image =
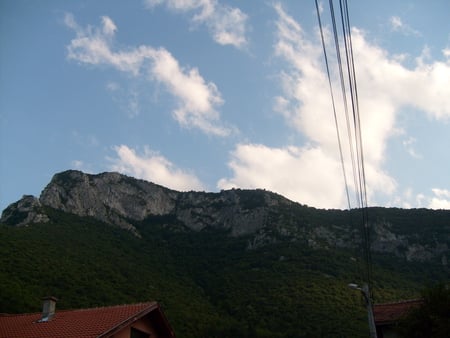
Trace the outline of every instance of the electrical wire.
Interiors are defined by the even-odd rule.
[[[352,105],[355,141],[357,160],[358,184],[359,182],[358,191],[362,220],[363,244],[364,258],[366,265],[366,281],[371,291],[372,275],[372,263],[370,245],[370,230],[368,216],[368,206],[364,158],[359,105],[355,66],[353,52],[353,46],[351,36],[351,27],[349,18],[348,5],[347,0],[340,0],[340,10],[344,43],[348,76],[349,78],[349,86]]]
[[[328,60],[323,32],[323,29],[321,21],[320,12],[317,0],[315,2],[320,31],[323,50],[326,67],[331,97],[333,112],[334,119],[337,137],[340,157],[341,164],[343,175],[348,207],[350,211],[351,205],[349,192],[346,172],[341,140],[337,115],[334,96],[331,78]]]
[[[356,188],[358,184],[356,170],[356,165],[354,151],[353,141],[352,130],[350,122],[349,112],[347,100],[347,95],[345,81],[343,71],[339,40],[337,29],[335,16],[334,11],[333,1],[330,0],[329,3],[332,21],[333,32],[335,45],[336,49],[336,56],[338,64],[339,75],[342,95],[343,101],[346,124],[350,156],[353,173],[353,183]],[[356,201],[360,200],[359,199],[358,192],[355,188],[355,193]],[[351,206],[348,207],[351,209]]]
[[[364,278],[370,290],[372,281],[372,262],[370,246],[370,229],[369,224],[367,190],[362,137],[361,124],[356,76],[349,16],[347,0],[339,0],[340,18],[342,25],[342,34],[344,45],[344,52],[348,86],[345,80],[343,62],[341,56],[341,50],[337,25],[334,11],[333,0],[329,0],[330,11],[332,20],[332,24],[341,88],[343,100],[349,147],[355,191],[355,196],[358,208],[361,212],[362,253],[366,269]],[[349,195],[349,191],[342,146],[331,77],[329,64],[318,2],[319,1],[315,0],[316,9],[317,13],[330,91],[335,124],[338,141],[340,158],[342,167],[349,211],[352,209]],[[350,98],[352,115],[350,119],[349,106],[347,99],[348,95]]]

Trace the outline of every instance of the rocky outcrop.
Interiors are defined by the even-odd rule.
[[[105,173],[97,175],[91,175],[72,170],[55,175],[52,180],[43,191],[39,199],[42,204],[63,211],[81,216],[91,216],[104,222],[113,224],[127,229],[134,230],[133,221],[140,221],[151,215],[164,215],[172,212],[175,206],[177,197],[179,193],[149,182],[132,178],[116,173]]]
[[[0,222],[5,224],[19,226],[27,226],[32,223],[45,223],[49,221],[48,215],[42,212],[41,208],[42,206],[40,202],[36,197],[29,195],[24,195],[20,200],[12,204],[6,208],[3,212],[1,217]]]

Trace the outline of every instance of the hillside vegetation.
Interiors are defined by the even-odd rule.
[[[347,288],[347,283],[360,280],[359,270],[352,252],[319,249],[313,250],[298,243],[279,243],[252,250],[247,249],[248,237],[234,238],[219,230],[194,232],[174,223],[169,228],[170,220],[156,217],[142,222],[138,227],[142,234],[141,239],[126,231],[89,218],[83,218],[53,210],[47,210],[51,222],[18,228],[0,225],[2,244],[0,248],[0,312],[40,312],[40,298],[45,295],[53,295],[59,298],[58,309],[88,307],[156,300],[160,302],[179,337],[340,337],[366,337],[366,318],[359,294]],[[424,283],[445,277],[432,269],[428,277],[422,264],[406,264],[392,257],[383,259],[374,266],[374,293],[378,301],[402,299],[415,296]]]

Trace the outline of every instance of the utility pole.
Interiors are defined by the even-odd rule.
[[[368,284],[364,284],[361,288],[356,284],[352,283],[347,285],[351,288],[354,289],[361,291],[362,295],[363,295],[368,315],[368,319],[370,338],[377,338],[377,335],[375,323],[373,311],[373,308]]]

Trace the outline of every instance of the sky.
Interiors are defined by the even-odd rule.
[[[335,120],[314,0],[289,1],[199,0],[90,0],[62,1],[0,0],[0,210],[27,194],[38,196],[56,173],[70,169],[93,173],[115,171],[181,191],[217,191],[234,188],[271,190],[297,202],[318,208],[345,208],[357,206],[340,80],[328,1],[319,1],[320,12],[343,155],[341,163]],[[363,147],[368,206],[450,209],[450,132],[450,2],[446,0],[357,0],[348,0],[348,6]],[[339,2],[334,0],[334,11],[339,16]],[[343,38],[338,30],[341,48]]]

